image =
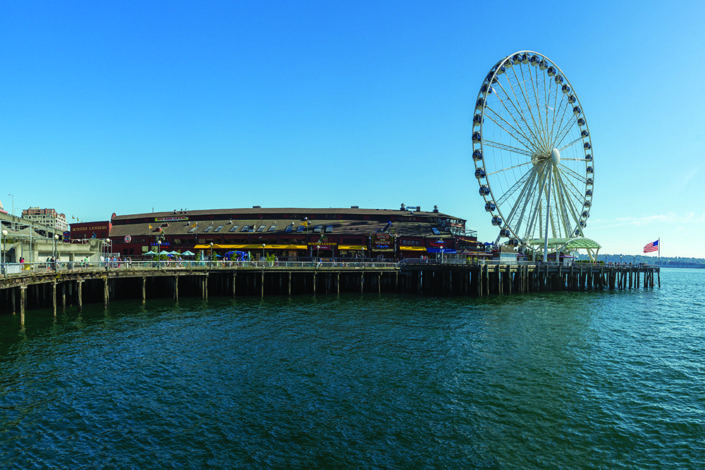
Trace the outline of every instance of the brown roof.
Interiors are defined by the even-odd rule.
[[[142,218],[153,218],[187,216],[191,217],[216,215],[225,218],[230,214],[242,216],[249,214],[255,216],[271,214],[292,214],[305,216],[308,214],[340,214],[344,215],[348,214],[371,215],[381,215],[394,216],[411,215],[410,211],[388,209],[344,208],[268,208],[254,207],[252,208],[216,209],[200,210],[176,210],[168,212],[155,212],[138,214],[120,215],[116,215],[112,220],[113,222],[131,219]],[[415,211],[412,216],[433,217],[442,217],[460,219],[460,218],[439,212]]]

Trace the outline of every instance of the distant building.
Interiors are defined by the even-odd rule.
[[[4,208],[1,201],[0,202],[0,213],[5,214],[7,214],[7,212]]]
[[[48,227],[53,227],[62,232],[70,230],[65,214],[61,213],[57,213],[55,209],[44,209],[37,207],[31,207],[27,209],[22,210],[22,218],[29,220]]]

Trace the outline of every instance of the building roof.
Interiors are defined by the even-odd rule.
[[[352,208],[264,208],[256,206],[251,208],[214,209],[200,210],[180,210],[123,215],[116,215],[111,219],[114,223],[131,219],[148,218],[181,217],[226,216],[230,214],[237,215],[250,215],[255,216],[277,214],[291,214],[296,215],[319,214],[366,215],[377,215],[400,216],[400,215],[453,218],[453,219],[464,220],[444,213],[437,212],[396,210],[392,209],[375,209],[351,207]]]
[[[341,234],[348,236],[365,235],[383,230],[390,219],[394,218],[389,231],[398,235],[426,237],[441,237],[452,236],[446,229],[434,234],[432,227],[436,227],[438,218],[463,220],[438,212],[413,212],[397,210],[364,209],[354,208],[345,209],[329,208],[250,208],[246,209],[229,209],[194,211],[179,211],[125,215],[113,217],[110,237],[138,236],[177,235],[207,237],[214,237],[252,234],[252,232],[241,232],[244,226],[256,226],[255,233],[262,236],[285,233],[287,225],[295,227],[287,234],[302,235],[295,230],[301,226],[306,227],[304,219],[307,218],[309,235],[319,224],[325,230],[326,226],[332,226],[333,231],[328,233],[336,235]],[[372,217],[370,219],[358,218],[345,218],[352,215]],[[320,218],[315,216],[333,215],[336,217]],[[234,226],[238,226],[235,232],[230,231]],[[259,231],[260,226],[266,227]]]

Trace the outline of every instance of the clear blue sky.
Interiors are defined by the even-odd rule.
[[[7,210],[18,212],[30,206],[50,207],[82,221],[105,220],[115,213],[242,207],[345,207],[398,208],[402,202],[463,217],[483,241],[493,241],[497,234],[479,196],[471,155],[471,120],[479,86],[494,62],[513,52],[529,48],[550,57],[565,72],[582,102],[591,132],[595,159],[595,196],[586,235],[602,244],[604,253],[638,254],[644,244],[661,237],[662,255],[705,257],[704,87],[699,82],[705,70],[705,2],[587,2],[582,5],[562,2],[527,2],[409,1],[210,1],[169,1],[3,2],[0,17],[0,149],[3,175],[0,199]]]

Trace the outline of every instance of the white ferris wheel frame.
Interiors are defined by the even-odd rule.
[[[496,242],[508,237],[508,244],[514,246],[535,245],[537,240],[544,239],[544,262],[546,258],[549,238],[573,238],[582,237],[592,205],[594,182],[594,162],[590,132],[582,106],[571,84],[561,69],[547,57],[537,52],[525,50],[506,56],[493,66],[480,87],[474,112],[472,138],[475,173],[485,205],[492,218],[492,223],[500,229]]]

